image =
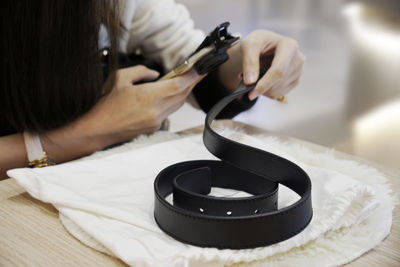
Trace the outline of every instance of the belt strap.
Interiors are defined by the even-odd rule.
[[[211,127],[211,123],[222,109],[235,99],[249,93],[255,86],[246,87],[242,83],[236,92],[224,98],[213,107],[207,114],[203,136],[203,142],[207,149],[222,161],[204,160],[186,161],[169,166],[160,172],[154,182],[155,199],[154,206],[154,217],[159,227],[166,233],[179,241],[198,246],[237,249],[253,248],[273,244],[287,239],[301,232],[310,222],[312,218],[311,182],[308,176],[299,166],[288,160],[271,153],[230,140],[216,133]],[[278,183],[288,187],[299,195],[300,199],[291,205],[277,210]],[[249,193],[254,196],[242,198],[222,198],[207,196],[212,186],[241,190]],[[165,198],[173,193],[173,204],[169,203]]]

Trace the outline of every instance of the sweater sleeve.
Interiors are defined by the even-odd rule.
[[[176,3],[174,0],[126,0],[121,2],[121,23],[124,29],[121,36],[120,43],[120,52],[131,53],[139,49],[144,57],[152,59],[163,66],[166,72],[170,70],[182,62],[198,47],[205,37],[203,32],[194,28],[194,24],[187,9],[181,4]],[[193,92],[199,106],[206,112],[218,101],[230,93],[219,80],[215,71],[211,73],[196,86]],[[243,99],[238,99],[226,107],[221,113],[219,118],[231,118],[241,112],[250,108],[254,105],[255,101],[249,101],[246,95]]]
[[[194,28],[194,24],[187,10],[182,4],[178,4],[173,0],[126,0],[121,2],[121,25],[127,30],[123,30],[121,41],[120,51],[130,53],[139,49],[145,57],[152,59],[163,66],[165,71],[169,71],[174,67],[183,62],[197,47],[201,43],[205,36],[203,32]]]

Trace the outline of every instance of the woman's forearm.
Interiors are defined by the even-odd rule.
[[[6,171],[9,169],[27,166],[27,157],[23,138],[22,134],[7,135],[9,136],[0,137],[0,180],[7,178]]]
[[[79,120],[64,127],[44,133],[40,135],[42,145],[44,150],[53,161],[57,163],[61,163],[75,159],[92,153],[105,147],[109,144],[102,140],[89,135]],[[1,137],[0,138],[0,180],[7,177],[6,172],[10,169],[24,167],[28,167],[28,162],[24,139],[22,133]]]
[[[136,85],[135,82],[156,79],[159,74],[142,66],[136,66],[118,70],[115,75],[116,77],[114,86],[111,92],[105,96],[88,112],[66,126],[40,134],[41,143],[49,158],[57,163],[66,162],[87,155],[116,143],[125,142],[141,134],[152,133],[160,128],[166,117],[181,106],[195,84],[204,77],[197,75],[194,71],[165,81],[148,82],[143,84]],[[0,137],[0,178],[6,177],[6,171],[11,168],[24,167],[28,166],[24,140],[21,134]]]
[[[71,123],[64,127],[50,131],[40,135],[41,141],[43,148],[51,159],[52,160],[57,163],[62,163],[87,155],[102,149],[108,145],[113,143],[108,143],[96,136],[92,136],[90,129],[86,129],[83,118],[81,118],[76,121]]]

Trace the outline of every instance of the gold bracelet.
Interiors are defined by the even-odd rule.
[[[53,161],[50,159],[45,151],[43,151],[43,157],[39,159],[31,160],[33,161],[28,161],[28,166],[31,168],[37,168],[50,166],[55,165],[54,161]]]

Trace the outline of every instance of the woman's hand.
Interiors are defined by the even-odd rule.
[[[143,66],[138,66],[119,70],[116,73],[115,81],[111,92],[100,100],[89,112],[71,123],[60,128],[46,132],[40,134],[42,145],[49,157],[57,163],[61,163],[87,155],[113,144],[129,140],[140,134],[153,132],[159,129],[164,119],[182,105],[196,83],[200,81],[202,77],[198,76],[195,72],[190,72],[184,75],[164,81],[146,83],[138,85],[132,84],[139,81],[154,80],[159,76],[158,72],[148,69]],[[12,168],[27,166],[27,158],[23,135],[20,133],[12,135],[0,137],[0,179],[6,176],[5,171]],[[106,86],[112,82],[111,78],[106,82]]]
[[[240,78],[236,78],[239,74],[243,73],[243,78],[246,85],[254,84],[258,79],[259,75],[259,71],[263,66],[263,58],[273,55],[271,67],[259,81],[248,97],[252,100],[262,94],[271,98],[276,99],[286,94],[296,86],[302,73],[302,69],[305,57],[300,51],[297,43],[294,39],[282,36],[273,32],[265,30],[257,30],[252,32],[245,38],[241,41],[240,46],[236,46],[229,50],[230,60],[220,67],[220,77],[222,82],[232,89],[237,85]],[[240,70],[237,66],[241,66]]]
[[[193,71],[178,77],[163,81],[149,82],[136,85],[134,83],[141,81],[147,81],[156,79],[160,74],[143,66],[129,67],[131,68],[120,69],[116,71],[114,85],[111,92],[97,103],[93,109],[81,119],[81,123],[87,132],[94,138],[101,141],[102,147],[129,140],[138,135],[141,134],[154,132],[160,128],[163,121],[172,113],[182,106],[194,86],[202,78]]]

